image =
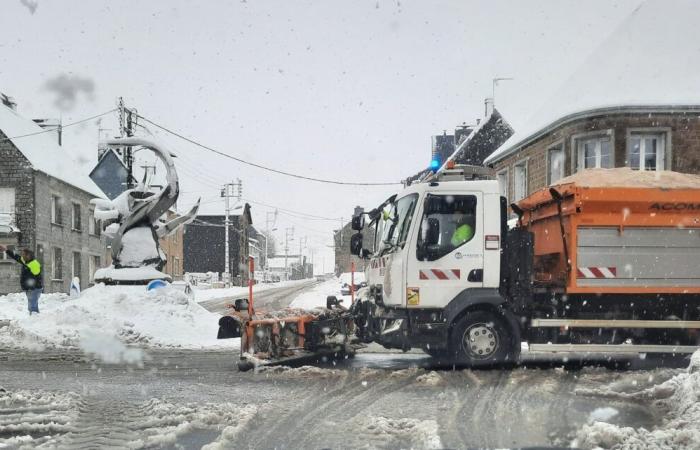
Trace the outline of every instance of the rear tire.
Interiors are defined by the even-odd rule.
[[[478,310],[468,312],[454,323],[450,335],[450,355],[454,363],[461,366],[476,367],[511,366],[517,363],[520,347],[515,341],[514,335],[505,319],[500,314],[490,311]]]

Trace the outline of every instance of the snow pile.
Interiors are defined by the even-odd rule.
[[[288,366],[266,366],[262,366],[256,367],[255,372],[268,375],[273,374],[288,378],[318,378],[322,379],[347,377],[348,372],[343,370],[321,368],[319,367],[307,365],[293,368]]]
[[[596,448],[637,449],[641,448],[664,449],[685,449],[698,448],[700,441],[700,350],[692,355],[690,364],[687,370],[662,383],[640,391],[631,393],[611,391],[601,392],[603,396],[614,398],[636,399],[642,401],[652,401],[654,406],[665,413],[663,423],[653,431],[642,428],[621,427],[604,422],[615,416],[614,411],[604,411],[592,415],[592,423],[584,426],[579,432],[572,446],[586,448]]]
[[[434,420],[423,420],[412,418],[403,418],[397,419],[378,416],[368,416],[360,419],[363,438],[367,439],[371,448],[377,447],[386,448],[410,448],[433,449],[444,448],[438,433],[438,423]]]
[[[150,291],[141,286],[110,286],[98,285],[84,291],[79,298],[71,299],[63,295],[42,295],[40,302],[40,315],[28,316],[26,309],[26,297],[22,294],[13,294],[0,297],[0,319],[8,324],[0,329],[0,346],[29,348],[46,347],[52,348],[77,347],[97,356],[105,362],[139,362],[141,354],[132,347],[158,347],[195,349],[202,348],[222,348],[239,347],[239,339],[216,340],[219,315],[209,312],[188,298],[184,293],[169,287]]]
[[[430,371],[418,376],[416,379],[416,383],[421,384],[427,386],[437,386],[443,384],[444,382],[443,376],[434,371]]]

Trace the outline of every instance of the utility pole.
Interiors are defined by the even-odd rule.
[[[266,211],[266,217],[265,252],[265,258],[264,275],[266,279],[269,271],[268,257],[269,258],[268,248],[268,244],[270,233],[275,230],[274,226],[276,222],[278,213],[277,209],[274,211]],[[272,229],[270,228],[272,224]]]
[[[230,216],[230,198],[232,197],[240,199],[242,195],[242,181],[238,178],[236,182],[226,183],[221,190],[221,197],[225,197],[225,218],[224,222],[225,232],[225,258],[224,271],[227,275],[227,283],[229,283],[232,277],[230,265],[229,238]]]
[[[120,137],[130,137],[134,135],[134,129],[137,123],[137,119],[138,117],[135,109],[126,108],[122,97],[119,97],[117,102],[118,108]],[[134,159],[132,151],[132,147],[127,146],[120,149],[120,153],[127,168],[127,189],[131,189],[134,187],[133,166]]]
[[[285,231],[285,273],[288,279],[288,264],[289,242],[293,240],[294,230],[294,226],[290,228],[286,228]]]

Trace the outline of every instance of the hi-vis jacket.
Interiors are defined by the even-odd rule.
[[[21,289],[26,290],[38,289],[43,287],[41,265],[35,258],[27,262],[20,256],[10,250],[6,250],[6,254],[11,258],[22,264],[22,268],[20,281]]]

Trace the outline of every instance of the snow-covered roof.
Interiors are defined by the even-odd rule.
[[[464,150],[472,139],[480,133],[482,129],[491,119],[495,110],[496,109],[492,109],[489,113],[476,127],[472,129],[471,133],[457,146],[455,150],[446,160],[437,172],[441,172],[445,169],[448,162],[456,158],[459,153]]]
[[[42,128],[33,121],[21,116],[15,111],[0,103],[0,129],[27,159],[34,169],[53,177],[99,198],[104,198],[102,191],[89,177],[87,173],[76,168],[80,167],[72,158],[69,150],[58,145],[53,134],[44,132]],[[21,137],[33,133],[40,133],[31,136]]]
[[[514,135],[485,160],[486,164],[493,163],[512,153],[564,117],[585,111],[615,107],[643,107],[650,110],[654,107],[697,107],[700,102],[700,40],[696,39],[700,12],[700,2],[692,0],[682,0],[670,2],[662,0],[649,0],[636,9],[626,20],[587,57],[581,65],[560,87],[549,100],[518,129]]]

